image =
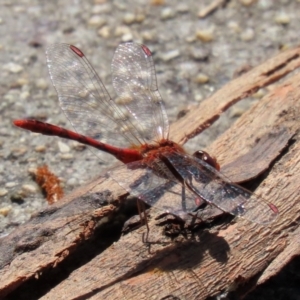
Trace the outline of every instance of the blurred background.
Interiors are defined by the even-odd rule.
[[[31,214],[48,204],[38,190],[28,171],[44,164],[61,179],[66,193],[99,175],[109,164],[101,161],[101,153],[96,155],[84,147],[74,142],[30,133],[12,126],[12,120],[30,117],[72,129],[70,124],[59,107],[56,93],[49,78],[45,55],[46,46],[53,43],[70,43],[80,48],[88,58],[110,93],[114,96],[111,81],[110,63],[117,45],[122,42],[133,41],[146,44],[153,53],[159,89],[165,104],[171,124],[233,78],[259,64],[274,55],[298,44],[300,23],[300,1],[292,0],[227,0],[187,1],[169,0],[108,1],[102,0],[80,1],[76,0],[54,1],[22,0],[18,1],[2,0],[0,14],[0,56],[1,70],[0,93],[1,97],[0,108],[0,234],[4,235],[17,225],[27,220]],[[211,128],[187,143],[187,148],[190,152],[203,148],[224,131],[251,105],[267,93],[268,89],[259,90],[251,99],[246,99],[233,107]],[[21,185],[33,196],[25,200],[12,200],[10,192]]]

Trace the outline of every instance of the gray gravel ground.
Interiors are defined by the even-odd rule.
[[[50,82],[44,53],[47,45],[54,43],[71,43],[82,49],[99,74],[109,91],[112,91],[110,72],[110,63],[116,46],[121,42],[132,40],[146,44],[154,54],[159,88],[165,103],[170,122],[174,122],[182,109],[191,109],[208,96],[231,80],[236,72],[258,64],[282,50],[298,44],[300,1],[284,0],[239,0],[224,1],[223,5],[203,19],[198,14],[213,1],[197,1],[193,0],[181,1],[152,1],[148,0],[128,1],[107,1],[103,0],[85,1],[49,1],[27,0],[16,1],[2,0],[0,14],[0,49],[1,75],[0,92],[1,96],[0,109],[0,153],[2,161],[0,165],[0,233],[4,234],[10,231],[14,226],[26,221],[31,214],[47,204],[38,191],[28,172],[32,168],[46,163],[55,174],[60,177],[67,192],[83,184],[101,173],[101,170],[114,161],[110,158],[101,161],[102,154],[95,154],[73,142],[34,134],[15,128],[12,124],[12,120],[27,117],[36,118],[71,129],[71,125],[60,110],[55,90]],[[187,147],[191,152],[208,144],[228,127],[252,103],[264,95],[266,91],[262,90],[257,93],[254,98],[236,105],[219,120],[217,125],[188,143]],[[33,196],[21,203],[12,202],[10,194],[23,186]]]

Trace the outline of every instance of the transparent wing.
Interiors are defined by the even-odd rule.
[[[275,220],[278,214],[278,210],[273,204],[269,203],[251,192],[231,182],[222,174],[203,161],[193,157],[176,153],[165,153],[164,155],[169,161],[184,180],[184,181],[189,188],[202,199],[224,211],[239,217],[242,217],[253,222],[261,224],[267,224]],[[191,206],[195,203],[192,201]]]
[[[113,85],[118,97],[116,101],[125,105],[128,111],[132,115],[131,121],[132,125],[138,132],[138,136],[142,138],[144,143],[150,143],[168,137],[169,125],[163,102],[158,90],[154,65],[151,52],[146,46],[134,43],[125,43],[119,45],[112,60],[112,65]]]
[[[77,132],[103,142],[112,144],[115,146],[125,147],[127,145],[138,144],[140,140],[138,135],[140,131],[132,127],[131,119],[134,117],[125,106],[118,105],[112,100],[95,71],[81,51],[75,47],[67,44],[53,44],[46,50],[47,61],[51,79],[59,97],[60,105],[69,120]]]
[[[190,213],[195,211],[201,204],[203,200],[212,205],[216,208],[236,216],[241,217],[259,224],[267,224],[275,220],[278,215],[278,211],[275,205],[271,204],[247,190],[231,182],[222,174],[203,161],[194,157],[172,152],[174,153],[163,153],[164,157],[170,162],[178,174],[183,180],[184,184],[178,181],[174,174],[162,160],[148,165],[140,161],[120,166],[111,170],[108,174],[131,194],[136,196],[148,204],[157,208],[170,212],[179,216],[183,213]],[[203,215],[206,219],[213,215],[215,209],[207,208]]]
[[[183,187],[172,174],[166,177],[162,177],[157,174],[150,168],[140,162],[134,162],[128,164],[115,167],[108,172],[109,176],[117,182],[122,187],[128,191],[132,195],[137,197],[149,205],[162,210],[166,212],[170,212],[179,216],[184,213],[193,211],[199,204],[199,200],[195,194],[188,189]]]

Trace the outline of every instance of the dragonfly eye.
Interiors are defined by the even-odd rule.
[[[202,150],[198,150],[192,155],[195,157],[205,162],[211,166],[219,171],[220,170],[220,166],[215,158],[211,156],[206,152]]]

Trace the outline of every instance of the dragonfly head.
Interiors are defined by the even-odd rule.
[[[220,166],[215,157],[211,156],[206,152],[202,150],[198,150],[192,155],[195,157],[205,162],[217,170],[220,171]]]

